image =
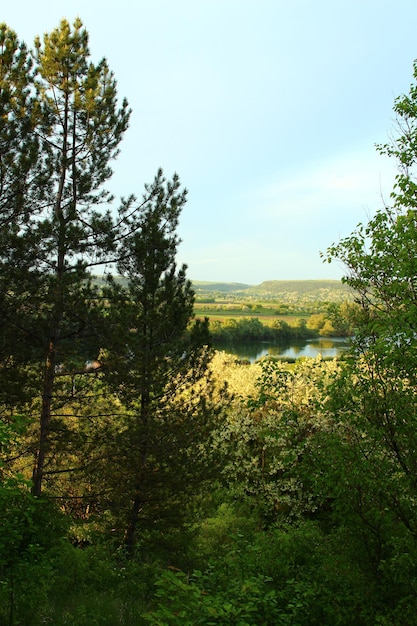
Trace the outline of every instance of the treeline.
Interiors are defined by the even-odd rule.
[[[279,342],[285,340],[295,340],[315,338],[319,336],[326,337],[352,337],[355,332],[355,318],[359,307],[353,303],[345,302],[341,304],[326,305],[326,313],[313,314],[309,318],[304,317],[296,318],[291,324],[282,319],[273,320],[271,324],[264,324],[256,317],[241,317],[229,318],[224,321],[210,319],[210,330],[214,343],[230,343],[264,341]]]
[[[395,113],[405,129],[393,143],[379,148],[397,160],[401,167],[391,199],[394,206],[383,206],[369,222],[328,250],[327,259],[344,263],[357,300],[345,315],[330,310],[332,325],[341,320],[354,330],[351,352],[344,361],[302,360],[290,369],[273,360],[249,366],[213,352],[207,319],[193,319],[194,294],[184,268],[176,265],[178,219],[187,197],[177,175],[167,181],[160,170],[139,201],[131,195],[110,211],[104,186],[130,116],[127,103],[117,104],[116,83],[104,59],[95,66],[89,59],[88,36],[79,19],[72,26],[65,20],[29,51],[8,26],[0,24],[0,474],[0,623],[10,626],[218,625],[411,626],[417,623],[417,460],[416,251],[415,186],[411,178],[417,142],[417,87],[395,102]],[[123,281],[108,277],[98,286],[91,274],[102,263],[114,268]],[[261,331],[259,319],[241,321],[254,336]],[[311,331],[324,332],[329,317],[313,319]]]
[[[210,321],[210,331],[214,342],[230,343],[237,342],[266,341],[278,341],[286,339],[306,339],[318,336],[318,331],[308,328],[306,319],[302,318],[297,319],[292,325],[283,320],[276,320],[270,325],[263,324],[258,318],[250,317],[243,317],[241,318],[232,318],[228,319],[223,322],[217,321]]]

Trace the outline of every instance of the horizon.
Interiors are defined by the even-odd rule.
[[[256,287],[266,283],[299,283],[303,282],[334,283],[338,283],[343,284],[342,279],[324,278],[290,279],[269,279],[263,280],[258,283],[248,283],[239,281],[203,280],[195,279],[188,277],[192,284],[221,285],[238,285],[250,287]],[[92,278],[103,278],[108,274],[104,273],[102,274],[93,274]],[[113,274],[113,278],[126,278],[119,274]]]
[[[290,282],[334,282],[341,283],[342,279],[323,278],[319,278],[295,279],[269,279],[263,280],[259,283],[249,283],[238,281],[224,281],[220,280],[216,281],[212,280],[201,280],[189,278],[192,283],[209,284],[221,284],[257,286],[266,283],[275,282],[273,283]]]

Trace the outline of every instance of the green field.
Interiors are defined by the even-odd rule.
[[[284,314],[274,313],[271,308],[266,309],[263,311],[256,311],[237,309],[227,310],[223,308],[219,309],[214,306],[210,307],[206,305],[203,307],[197,305],[194,310],[196,317],[201,318],[207,317],[211,321],[216,321],[223,322],[229,319],[246,318],[258,318],[265,326],[271,326],[273,322],[280,319],[285,321],[290,324],[297,319],[304,317],[308,318],[310,314],[301,312],[298,314],[294,313],[288,314]]]

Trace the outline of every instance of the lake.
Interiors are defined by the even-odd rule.
[[[215,343],[214,348],[237,356],[240,359],[247,359],[252,363],[261,358],[268,355],[284,358],[294,358],[305,357],[314,358],[318,356],[334,358],[341,355],[348,345],[348,341],[344,338],[318,338],[309,340],[295,340],[279,343],[262,342],[242,343]]]

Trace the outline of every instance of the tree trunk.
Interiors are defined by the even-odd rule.
[[[41,495],[44,467],[49,435],[52,402],[55,378],[56,351],[64,309],[64,299],[63,280],[65,269],[66,243],[66,223],[62,206],[65,182],[67,173],[68,140],[69,96],[66,92],[64,99],[63,126],[63,133],[59,182],[54,209],[58,224],[57,253],[55,270],[57,281],[53,295],[54,305],[48,352],[46,357],[43,383],[42,406],[40,420],[38,448],[36,452],[32,480],[32,492],[36,497]]]
[[[142,499],[140,496],[139,490],[137,490],[136,495],[134,499],[129,521],[126,531],[125,538],[125,546],[127,554],[130,558],[133,557],[135,545],[136,543],[135,536],[139,518],[139,515],[143,504]]]
[[[41,494],[45,460],[48,443],[52,401],[55,375],[55,364],[56,358],[55,343],[51,340],[46,360],[43,385],[42,406],[40,418],[38,447],[35,453],[35,458],[32,479],[32,494],[39,497]]]

